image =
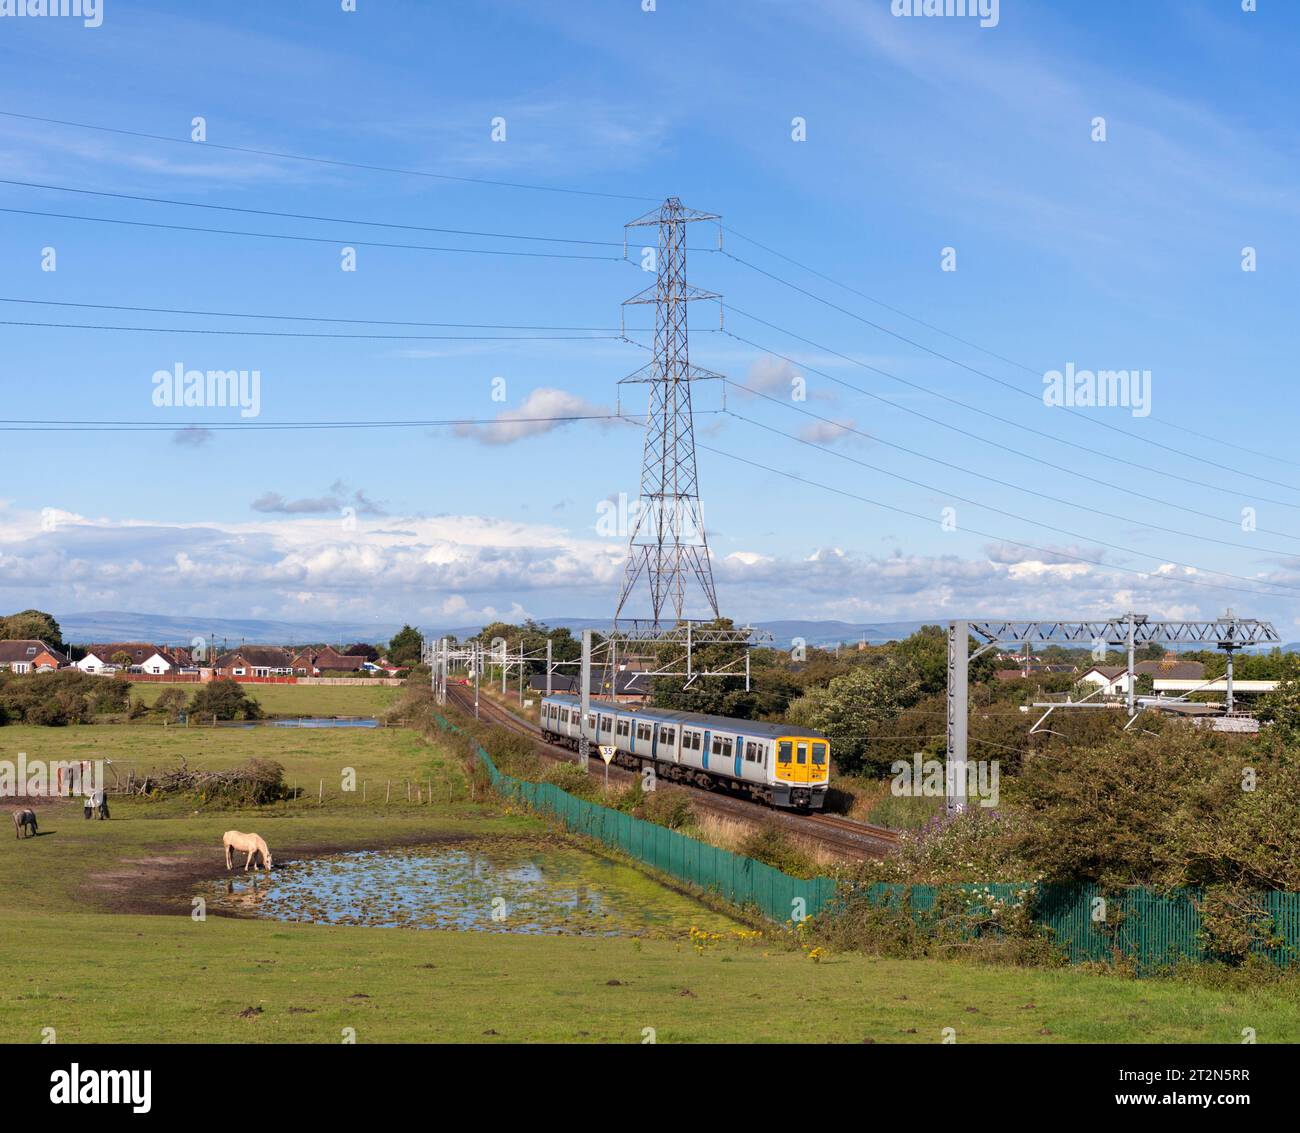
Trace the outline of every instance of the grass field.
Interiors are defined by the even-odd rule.
[[[280,862],[325,851],[478,837],[555,836],[540,819],[470,795],[469,782],[452,756],[406,730],[346,731],[143,729],[122,725],[58,729],[0,727],[0,759],[100,757],[162,768],[185,758],[192,767],[229,767],[253,756],[280,760],[296,782],[328,784],[324,806],[309,798],[250,811],[213,810],[181,797],[160,801],[113,798],[111,822],[85,822],[74,803],[38,803],[42,835],[26,841],[0,837],[0,1041],[39,1042],[42,1028],[55,1027],[59,1041],[342,1041],[344,1028],[355,1028],[357,1041],[575,1041],[640,1043],[652,1027],[657,1041],[813,1041],[938,1043],[949,1026],[959,1042],[1239,1042],[1246,1026],[1262,1041],[1300,1041],[1300,981],[1234,990],[1175,980],[1136,981],[1079,970],[1023,970],[970,963],[826,955],[817,962],[775,937],[696,946],[685,940],[513,935],[311,925],[191,915],[190,898],[200,884],[225,875],[219,834],[230,826],[264,833]],[[375,783],[408,779],[434,783],[433,805],[406,804],[404,789],[385,805]],[[372,785],[366,799],[338,791],[344,766]]]
[[[259,702],[266,713],[273,716],[352,716],[369,717],[379,715],[399,698],[403,690],[398,686],[340,685],[295,685],[249,684],[244,686],[249,696]],[[201,686],[193,683],[141,682],[132,684],[131,696],[139,698],[151,706],[165,688],[181,688],[190,695]]]

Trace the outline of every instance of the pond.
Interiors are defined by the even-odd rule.
[[[282,921],[349,925],[540,934],[685,936],[692,927],[726,935],[743,926],[689,897],[659,884],[637,870],[575,847],[527,839],[503,839],[436,847],[354,852],[289,863],[275,869],[270,878],[243,873],[210,885],[204,894],[216,908]]]

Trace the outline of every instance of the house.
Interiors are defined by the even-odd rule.
[[[56,670],[68,664],[68,658],[42,641],[33,639],[0,641],[0,670],[6,670],[17,673],[24,673]]]
[[[294,655],[290,650],[276,646],[242,646],[216,658],[213,675],[219,678],[290,676],[294,673]]]
[[[327,646],[320,649],[311,649],[300,652],[293,658],[291,663],[294,674],[304,676],[318,676],[361,671],[365,664],[365,657],[340,653],[331,647]]]
[[[167,668],[157,666],[155,659],[165,655],[154,644],[140,642],[93,643],[85,647],[85,656],[75,664],[82,671],[88,673],[113,672],[120,668],[137,669],[147,672],[167,672]],[[124,663],[114,659],[120,655],[125,655],[128,660]],[[146,664],[155,662],[155,668],[145,668]]]
[[[1167,657],[1159,661],[1144,661],[1134,665],[1135,676],[1151,676],[1154,688],[1160,689],[1162,681],[1175,681],[1194,686],[1205,681],[1204,664],[1200,662],[1180,662],[1175,659]],[[1123,665],[1112,666],[1094,666],[1081,675],[1079,683],[1101,688],[1103,695],[1110,696],[1128,695],[1127,667]]]

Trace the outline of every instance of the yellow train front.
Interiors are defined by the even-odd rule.
[[[542,699],[540,722],[544,737],[575,749],[583,735],[594,745],[613,745],[619,765],[635,768],[653,765],[657,777],[710,789],[721,787],[741,792],[777,808],[822,810],[829,781],[830,747],[828,737],[787,723],[769,723],[592,700],[585,726],[578,697],[557,693]]]

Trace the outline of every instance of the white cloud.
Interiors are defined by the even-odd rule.
[[[541,387],[531,391],[519,406],[503,410],[497,415],[498,421],[490,425],[456,425],[453,430],[457,436],[472,438],[489,445],[505,445],[524,438],[548,433],[569,423],[561,418],[600,415],[610,413],[607,408],[594,404],[571,392],[553,387]]]

